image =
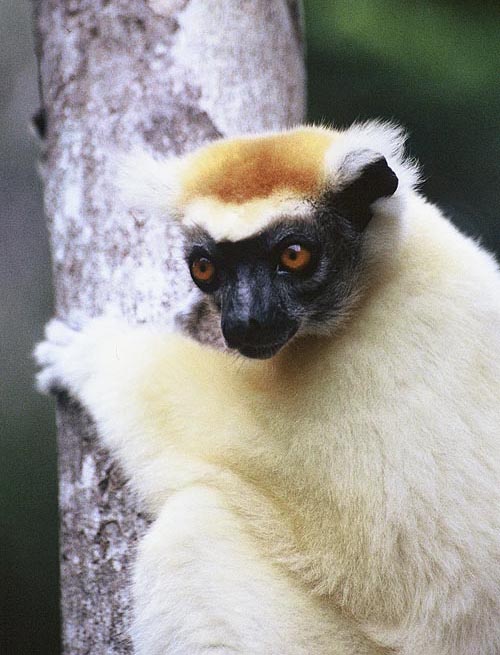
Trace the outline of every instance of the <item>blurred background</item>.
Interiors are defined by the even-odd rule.
[[[356,119],[379,117],[395,120],[409,128],[411,154],[422,161],[426,180],[423,189],[430,198],[439,203],[465,232],[481,239],[486,247],[500,254],[500,166],[500,108],[499,61],[500,6],[495,2],[429,0],[411,4],[394,0],[305,0],[308,47],[309,120],[347,125]],[[41,188],[36,173],[37,146],[27,130],[31,115],[38,109],[37,77],[29,0],[0,0],[0,654],[58,655],[59,648],[56,442],[52,403],[33,392],[33,368],[30,357],[33,343],[41,337],[43,324],[50,315],[52,301],[48,239],[43,218]]]

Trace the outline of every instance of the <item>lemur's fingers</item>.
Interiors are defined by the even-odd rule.
[[[59,319],[53,319],[48,322],[45,328],[45,339],[36,346],[33,353],[35,361],[41,369],[36,376],[36,385],[39,391],[46,394],[57,393],[64,390],[70,390],[75,376],[75,361],[81,360],[85,356],[84,347],[84,330],[80,329],[85,321],[81,315],[72,314],[68,323]]]
[[[66,388],[64,372],[64,366],[65,352],[73,341],[78,333],[59,319],[52,319],[47,325],[45,329],[45,340],[39,343],[34,350],[33,355],[36,362],[41,368],[40,372],[36,375],[36,385],[39,391],[43,393],[54,393],[62,390]]]
[[[36,387],[39,392],[47,395],[56,394],[66,390],[64,383],[59,377],[56,369],[52,367],[46,367],[37,374],[35,378],[36,382]]]
[[[33,356],[37,365],[41,367],[49,365],[53,363],[54,355],[54,345],[47,341],[43,341],[38,343],[33,352]]]
[[[45,328],[45,340],[39,343],[34,350],[34,358],[38,365],[43,366],[49,365],[55,363],[59,358],[63,349],[73,343],[79,332],[68,325],[64,322],[58,319],[52,319],[47,324]]]
[[[57,319],[52,319],[46,324],[45,332],[46,342],[41,343],[50,343],[60,345],[66,345],[72,342],[80,330],[80,328],[74,327],[75,323],[67,323]]]
[[[35,348],[34,355],[37,362],[42,368],[36,375],[36,386],[39,391],[46,394],[56,393],[65,390],[67,386],[64,381],[64,373],[57,361],[58,357],[53,345],[46,342],[42,342]]]

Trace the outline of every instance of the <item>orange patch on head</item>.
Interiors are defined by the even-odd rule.
[[[324,159],[325,153],[335,137],[335,132],[323,128],[308,127],[274,134],[217,141],[202,148],[186,158],[186,166],[181,178],[182,196],[181,204],[188,203],[197,198],[208,197],[227,204],[242,204],[252,200],[266,198],[279,191],[285,191],[294,196],[304,197],[313,196],[324,183]]]

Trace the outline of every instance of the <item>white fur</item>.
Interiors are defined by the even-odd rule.
[[[135,618],[132,632],[138,655],[197,655],[238,653],[260,655],[500,655],[500,273],[492,257],[458,232],[436,208],[411,191],[405,195],[405,231],[382,248],[383,213],[380,207],[366,235],[377,244],[370,254],[365,295],[346,327],[338,335],[297,339],[270,361],[247,361],[205,347],[177,334],[163,335],[150,328],[130,328],[111,318],[93,320],[78,333],[57,322],[49,324],[46,341],[37,348],[41,389],[65,385],[93,414],[105,444],[115,454],[155,520],[139,549],[134,578]]]
[[[120,196],[126,204],[133,208],[163,213],[170,213],[180,192],[179,181],[179,171],[180,159],[175,157],[169,158],[161,158],[141,148],[136,148],[127,153],[120,153],[115,155],[115,184]]]
[[[406,195],[419,184],[419,170],[416,162],[408,159],[405,153],[405,143],[408,136],[401,127],[390,123],[379,121],[368,121],[364,123],[356,123],[341,131],[326,154],[325,165],[328,176],[338,180],[344,185],[356,177],[362,167],[373,161],[382,155],[386,158],[389,166],[396,174],[399,180],[398,191],[401,195]]]
[[[228,239],[235,241],[250,237],[266,227],[284,217],[288,219],[302,219],[314,216],[314,212],[310,202],[285,196],[281,198],[273,198],[272,203],[265,200],[260,203],[256,202],[257,207],[253,208],[251,220],[246,220],[246,216],[249,212],[245,205],[236,205],[219,203],[209,198],[201,198],[189,203],[183,212],[181,220],[184,227],[189,228],[196,226],[204,228],[216,242]],[[210,220],[214,213],[217,212],[217,221]]]

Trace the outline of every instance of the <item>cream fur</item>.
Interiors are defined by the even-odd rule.
[[[111,318],[94,319],[79,333],[56,321],[48,325],[47,338],[36,351],[43,368],[38,384],[43,388],[62,383],[93,413],[104,442],[117,458],[155,520],[139,549],[134,578],[135,618],[132,634],[138,655],[190,655],[234,653],[260,655],[499,655],[500,647],[500,275],[494,259],[471,240],[460,234],[435,207],[406,187],[404,215],[380,203],[367,235],[368,281],[363,299],[340,335],[298,338],[271,360],[250,361],[212,350],[177,334],[164,335],[150,328],[130,328]]]

